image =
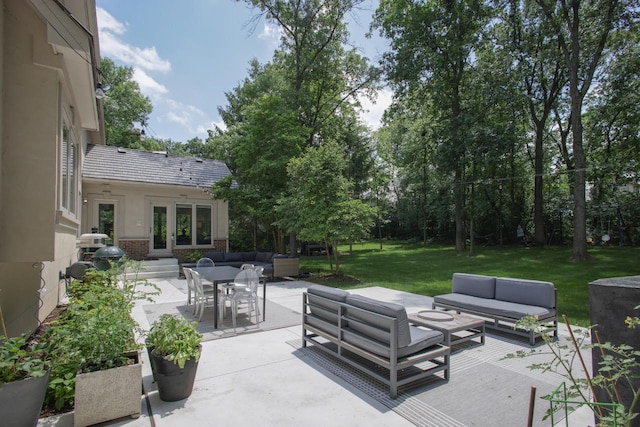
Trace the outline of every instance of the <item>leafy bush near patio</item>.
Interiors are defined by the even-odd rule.
[[[149,299],[156,291],[141,290],[141,284],[150,285],[144,280],[139,280],[136,273],[140,268],[139,263],[125,260],[122,264],[114,265],[108,271],[87,270],[84,281],[73,281],[69,287],[70,302],[50,328],[43,334],[43,341],[48,341],[52,367],[48,393],[45,399],[46,404],[53,405],[57,409],[74,404],[75,374],[106,369],[133,363],[127,352],[139,349],[140,345],[136,343],[136,334],[140,333],[138,323],[131,317],[131,310],[136,299]]]
[[[545,419],[550,417],[552,413],[564,409],[561,405],[568,405],[573,409],[576,401],[588,405],[593,412],[599,426],[630,426],[640,410],[640,350],[625,344],[615,345],[609,342],[601,343],[599,341],[590,345],[589,341],[591,328],[577,329],[571,328],[571,340],[554,342],[548,334],[541,334],[546,346],[546,350],[520,351],[514,354],[509,354],[505,358],[524,358],[541,354],[552,355],[551,360],[530,365],[529,369],[556,373],[566,379],[566,392],[561,399],[549,399],[552,403],[546,413]],[[584,367],[577,362],[582,361],[582,352],[591,351],[592,347],[599,350],[603,356],[598,367],[597,374],[592,378],[584,371]],[[517,323],[515,327],[520,327],[528,330],[541,331],[544,327],[535,316],[528,316]],[[594,394],[595,389],[604,391],[608,397],[608,401],[616,404],[607,408],[593,403],[595,399]],[[640,326],[640,317],[628,316],[625,323],[630,329]],[[631,402],[623,402],[618,391],[621,387],[631,391]]]

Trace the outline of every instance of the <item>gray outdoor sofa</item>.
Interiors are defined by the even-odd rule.
[[[397,304],[384,302],[321,285],[311,285],[303,295],[303,347],[311,344],[390,386],[390,398],[397,398],[398,387],[441,372],[445,380],[449,380],[450,362],[450,348],[442,344],[444,340],[443,334],[438,331],[429,330],[410,325],[405,308]]]
[[[292,258],[287,255],[270,252],[248,251],[250,252],[222,252],[210,251],[202,254],[203,257],[210,258],[216,266],[227,266],[240,267],[244,264],[252,264],[256,266],[260,266],[264,268],[263,273],[265,276],[278,277],[297,277],[299,274],[299,262],[298,258]]]
[[[553,332],[553,336],[557,339],[557,291],[553,283],[541,281],[487,276],[459,273],[454,273],[452,281],[452,293],[434,296],[433,307],[467,313],[489,319],[486,324],[487,328],[497,329],[528,337],[531,345],[535,345],[535,340],[540,334]],[[516,322],[528,315],[538,317],[538,321],[545,326],[539,331],[530,331],[515,327]]]

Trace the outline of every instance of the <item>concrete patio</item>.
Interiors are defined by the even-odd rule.
[[[530,349],[525,339],[494,337],[489,332],[486,346],[474,345],[453,351],[451,379],[449,383],[439,380],[421,387],[413,394],[403,392],[394,402],[379,390],[369,390],[373,385],[349,380],[350,372],[342,375],[339,367],[333,366],[307,349],[301,349],[301,329],[299,325],[257,332],[235,334],[229,329],[227,337],[205,341],[193,392],[189,398],[178,402],[162,402],[157,394],[146,352],[143,352],[143,383],[145,391],[141,401],[142,417],[135,419],[123,419],[103,425],[116,426],[281,426],[285,425],[332,426],[485,426],[496,425],[493,405],[514,416],[517,422],[508,421],[499,425],[526,425],[530,387],[523,385],[516,390],[507,390],[504,397],[493,387],[505,387],[487,371],[487,367],[498,367],[532,385],[541,374],[526,367],[533,362],[527,359],[501,360],[505,355],[518,349]],[[299,313],[301,309],[302,293],[310,283],[302,281],[279,281],[268,283],[267,300]],[[431,298],[378,287],[371,287],[351,291],[362,295],[403,304],[410,314],[431,307]],[[152,279],[162,292],[154,299],[156,304],[183,305],[187,299],[179,279]],[[149,302],[139,302],[132,313],[144,329],[149,329]],[[570,418],[570,425],[586,426],[594,423],[588,410],[580,410]],[[535,425],[551,425],[549,420],[542,421],[542,415],[549,404],[539,398],[545,393],[537,392]],[[73,426],[72,415],[41,420],[38,426]],[[475,415],[462,413],[458,416],[450,416],[449,405],[467,406]],[[563,380],[557,375],[549,383],[558,384]],[[566,336],[566,328],[561,328],[560,334]],[[470,381],[456,385],[456,381]]]

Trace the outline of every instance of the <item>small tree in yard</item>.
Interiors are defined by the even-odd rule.
[[[373,224],[373,209],[361,200],[353,199],[351,190],[354,185],[342,174],[348,164],[339,146],[334,143],[328,143],[318,147],[309,147],[303,156],[291,160],[288,165],[289,185],[289,195],[280,201],[279,206],[281,210],[282,225],[291,230],[295,230],[301,240],[323,241],[328,250],[330,244],[335,250],[326,251],[331,270],[340,275],[339,253],[336,246],[340,240],[360,238],[366,236]],[[335,271],[333,266],[335,260]]]

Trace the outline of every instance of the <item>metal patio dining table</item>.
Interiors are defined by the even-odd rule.
[[[233,282],[235,278],[241,270],[240,268],[229,266],[215,266],[213,267],[197,267],[193,269],[201,275],[205,279],[213,284],[214,290],[214,329],[218,329],[218,286],[221,284],[229,283]],[[266,277],[261,275],[260,279],[263,284],[263,309],[262,313],[264,322],[266,315]]]

